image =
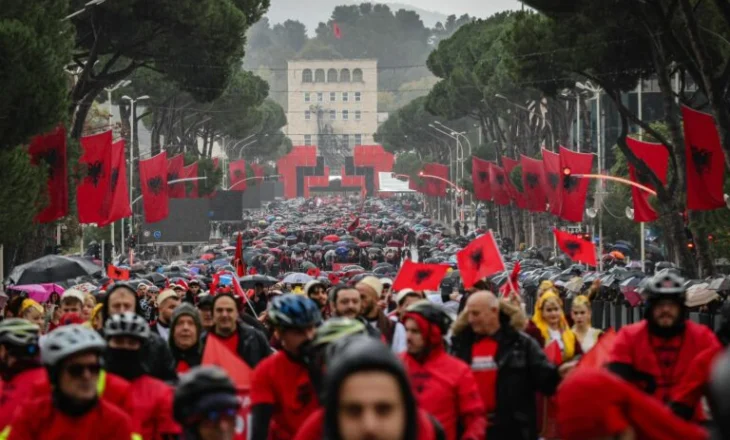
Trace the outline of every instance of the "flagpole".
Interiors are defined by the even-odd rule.
[[[498,253],[502,266],[506,272],[506,265],[503,258],[501,251],[497,245],[494,237],[493,232],[490,228],[489,230],[489,234],[496,249],[497,249]],[[515,287],[512,282],[511,278],[508,275],[507,282],[510,287],[511,291],[515,292],[515,293],[519,299],[521,295],[519,292]]]

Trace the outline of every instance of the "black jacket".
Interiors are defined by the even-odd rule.
[[[515,330],[509,323],[509,316],[500,313],[501,328],[494,337],[499,342],[495,360],[498,366],[496,393],[497,410],[494,416],[489,418],[489,440],[534,440],[538,438],[537,425],[536,393],[540,392],[546,395],[553,395],[560,380],[557,368],[548,361],[543,351],[536,341],[526,334]],[[454,355],[471,365],[472,357],[472,345],[480,339],[471,329],[467,329],[452,338]]]
[[[150,375],[161,380],[170,383],[177,381],[176,362],[172,355],[168,342],[162,339],[157,332],[150,332],[150,337],[142,347],[143,352],[142,357],[145,361],[147,370]]]
[[[238,356],[245,361],[248,366],[253,369],[265,358],[273,353],[273,351],[264,333],[240,321],[237,324],[237,330],[239,339],[237,349]],[[204,337],[204,345],[209,336],[207,333]]]

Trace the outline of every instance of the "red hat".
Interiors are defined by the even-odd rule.
[[[432,347],[441,346],[443,343],[443,336],[441,331],[437,325],[429,321],[424,317],[417,313],[406,313],[403,317],[403,324],[409,319],[411,319],[415,321],[428,347]]]
[[[82,324],[85,322],[81,316],[77,313],[71,312],[67,312],[60,317],[59,322],[59,326],[62,326],[74,324]]]
[[[557,393],[557,403],[558,409],[557,424],[561,438],[565,440],[583,440],[618,435],[631,426],[636,433],[638,438],[644,440],[704,440],[709,438],[708,433],[697,425],[683,420],[675,415],[661,402],[608,372],[600,369],[585,369],[575,371],[564,380]]]

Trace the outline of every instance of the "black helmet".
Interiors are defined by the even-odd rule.
[[[422,300],[410,305],[406,310],[406,314],[413,313],[421,316],[431,323],[437,326],[443,335],[447,334],[450,327],[453,322],[453,318],[440,306],[428,300]]]
[[[268,309],[268,317],[274,326],[280,327],[299,328],[313,327],[319,325],[321,321],[321,313],[316,303],[305,296],[293,294],[285,294],[274,298],[271,302]]]
[[[217,366],[200,366],[192,369],[182,376],[174,393],[173,414],[176,421],[184,426],[194,424],[198,418],[213,410],[237,409],[240,404],[237,395],[237,391],[234,384],[225,372]]]
[[[679,276],[669,271],[664,271],[655,275],[650,279],[648,284],[645,289],[648,301],[656,301],[664,299],[669,299],[674,300],[684,305],[686,298],[686,293],[685,280]]]

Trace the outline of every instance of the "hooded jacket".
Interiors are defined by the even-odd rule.
[[[494,414],[489,414],[488,427],[488,439],[493,440],[534,440],[538,438],[537,423],[536,392],[553,396],[560,379],[556,366],[549,362],[543,350],[533,338],[521,331],[524,326],[524,315],[513,306],[500,300],[500,329],[493,337],[498,343],[495,359],[497,366],[497,377],[495,393],[496,409]],[[460,316],[453,327],[452,350],[455,356],[472,366],[472,349],[475,343],[482,339],[465,323],[465,318]]]
[[[200,365],[202,360],[203,346],[202,341],[204,334],[202,326],[202,321],[199,313],[195,307],[188,303],[181,303],[174,311],[171,319],[170,330],[169,345],[172,355],[175,360],[176,367],[179,371],[181,361],[190,368]],[[198,342],[191,348],[183,350],[176,346],[173,337],[175,328],[178,321],[183,316],[190,316],[195,324],[198,338]]]
[[[402,440],[416,440],[443,437],[443,431],[437,421],[433,421],[434,430],[438,435],[431,431],[429,426],[421,421],[415,397],[412,391],[407,375],[403,366],[389,348],[381,342],[370,338],[363,338],[344,349],[337,357],[329,368],[325,384],[324,402],[324,439],[331,440],[337,440],[342,439],[339,432],[338,413],[340,388],[348,377],[356,373],[368,371],[381,371],[392,375],[398,383],[405,406],[405,432]]]

